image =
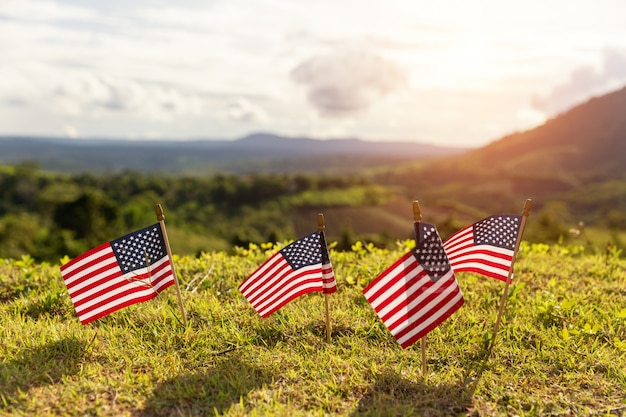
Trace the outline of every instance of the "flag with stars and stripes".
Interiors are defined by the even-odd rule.
[[[323,232],[319,231],[308,235],[286,246],[267,260],[239,286],[239,290],[260,316],[265,318],[296,298],[307,293],[313,292],[334,293],[337,289],[336,282]]]
[[[362,291],[382,321],[402,347],[407,348],[443,322],[464,304],[464,299],[449,263],[436,228],[432,225],[420,222],[415,224],[416,247],[401,258],[383,272]]]
[[[522,216],[516,215],[503,214],[501,215],[494,215],[461,229],[444,242],[444,248],[452,266],[455,272],[473,272],[504,281],[506,282],[512,263],[516,244],[521,225]]]
[[[172,269],[165,245],[160,223],[158,223],[96,247],[74,259],[61,267],[61,273],[78,317],[83,325],[130,305],[152,299],[169,286],[175,283]]]

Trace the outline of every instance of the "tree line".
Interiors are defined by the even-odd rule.
[[[29,162],[13,166],[0,166],[0,258],[13,258],[28,254],[39,260],[55,260],[64,255],[72,257],[100,244],[147,225],[154,219],[154,205],[159,202],[165,208],[167,225],[176,230],[181,239],[205,236],[216,247],[227,248],[252,242],[281,241],[295,238],[290,214],[291,207],[298,204],[297,196],[306,193],[368,185],[367,181],[360,177],[276,174],[238,176],[223,174],[206,177],[180,177],[126,172],[108,175],[74,174],[58,174],[41,171],[35,163]]]

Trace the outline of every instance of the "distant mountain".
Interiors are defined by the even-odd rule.
[[[372,142],[355,139],[341,139],[321,140],[303,137],[291,138],[270,134],[260,133],[247,136],[237,140],[142,141],[95,139],[76,139],[33,137],[0,137],[0,164],[11,164],[26,161],[37,161],[43,169],[67,172],[88,172],[97,173],[130,170],[142,172],[163,172],[176,174],[191,173],[227,172],[231,173],[313,171],[346,171],[395,164],[399,162],[462,153],[468,149],[406,142]]]

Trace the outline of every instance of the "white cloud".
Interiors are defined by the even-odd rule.
[[[264,110],[259,106],[252,103],[248,100],[244,98],[238,98],[229,104],[228,109],[219,113],[219,116],[223,119],[239,122],[248,122],[265,123],[268,118]]]
[[[626,50],[606,49],[603,52],[603,64],[601,68],[597,69],[591,66],[581,66],[572,71],[568,81],[555,87],[550,93],[544,96],[534,96],[533,102],[534,107],[545,112],[552,114],[564,111],[591,96],[603,94],[626,84]]]
[[[152,0],[92,2],[88,0],[21,0],[0,2],[0,133],[62,132],[66,124],[85,136],[233,137],[259,128],[280,133],[359,136],[367,138],[412,138],[443,143],[479,144],[494,138],[493,134],[526,128],[574,103],[625,84],[626,31],[623,21],[626,3],[620,0],[598,0],[593,2],[528,0],[522,4],[510,4],[495,0],[461,1],[428,4],[401,0],[326,0],[304,3],[287,0]]]
[[[394,64],[374,54],[360,50],[338,50],[326,55],[317,55],[303,62],[294,69],[291,74],[294,80],[305,85],[308,90],[308,98],[312,105],[325,115],[336,116],[344,116],[349,113],[366,109],[387,95],[407,85],[407,77],[404,71]]]

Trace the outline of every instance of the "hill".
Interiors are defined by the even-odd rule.
[[[534,205],[524,238],[534,242],[554,242],[571,234],[604,251],[607,242],[626,250],[626,218],[626,88],[588,101],[533,129],[512,134],[482,148],[469,151],[404,143],[374,143],[351,139],[325,141],[260,134],[233,141],[147,142],[29,138],[3,138],[0,143],[12,152],[0,152],[0,159],[19,154],[58,164],[65,169],[112,175],[63,175],[34,171],[31,163],[0,170],[0,256],[20,256],[25,253],[46,260],[65,254],[74,256],[106,240],[145,225],[146,213],[151,213],[156,202],[164,204],[172,221],[172,234],[183,254],[291,238],[309,232],[319,211],[326,215],[328,239],[338,241],[341,248],[349,248],[354,241],[363,240],[387,247],[411,235],[411,200],[420,200],[425,221],[436,225],[443,238],[469,223],[497,212],[519,213],[526,198],[532,198]],[[255,174],[202,176],[221,165],[230,172]],[[152,175],[155,171],[186,175]],[[122,171],[132,169],[146,174]]]
[[[352,172],[371,167],[393,165],[399,162],[464,152],[463,148],[444,147],[410,142],[372,142],[355,139],[340,139],[322,140],[303,137],[293,138],[261,133],[247,136],[233,141],[215,140],[165,141],[139,141],[96,139],[74,139],[31,137],[0,137],[0,164],[13,164],[25,161],[37,161],[42,168],[53,171],[68,172],[110,173],[130,170],[147,173],[160,172],[174,174],[236,173],[319,172],[323,171]]]
[[[511,134],[485,146],[463,154],[442,158],[412,167],[392,170],[379,177],[379,181],[389,185],[402,185],[408,190],[417,190],[420,198],[435,206],[460,205],[487,212],[510,210],[519,211],[525,198],[532,198],[537,209],[547,209],[564,221],[602,223],[613,228],[626,227],[626,116],[626,87],[612,93],[591,99],[549,120],[542,125],[528,131]]]
[[[174,288],[167,289],[154,300],[130,306],[84,326],[80,324],[60,274],[58,262],[37,265],[29,256],[15,261],[0,259],[0,416],[83,416],[87,415],[137,417],[193,415],[246,416],[462,416],[624,416],[624,389],[626,385],[626,310],[624,302],[626,260],[590,254],[561,246],[523,245],[493,350],[485,350],[495,324],[497,306],[503,290],[502,282],[468,273],[456,275],[466,301],[460,310],[427,335],[427,376],[421,373],[420,343],[402,350],[363,296],[363,287],[408,251],[407,243],[391,251],[360,247],[348,252],[330,251],[339,291],[326,297],[330,305],[331,343],[325,343],[324,299],[319,293],[301,296],[267,318],[261,319],[236,288],[279,247],[242,249],[234,255],[217,252],[175,259],[188,325],[182,326]]]

